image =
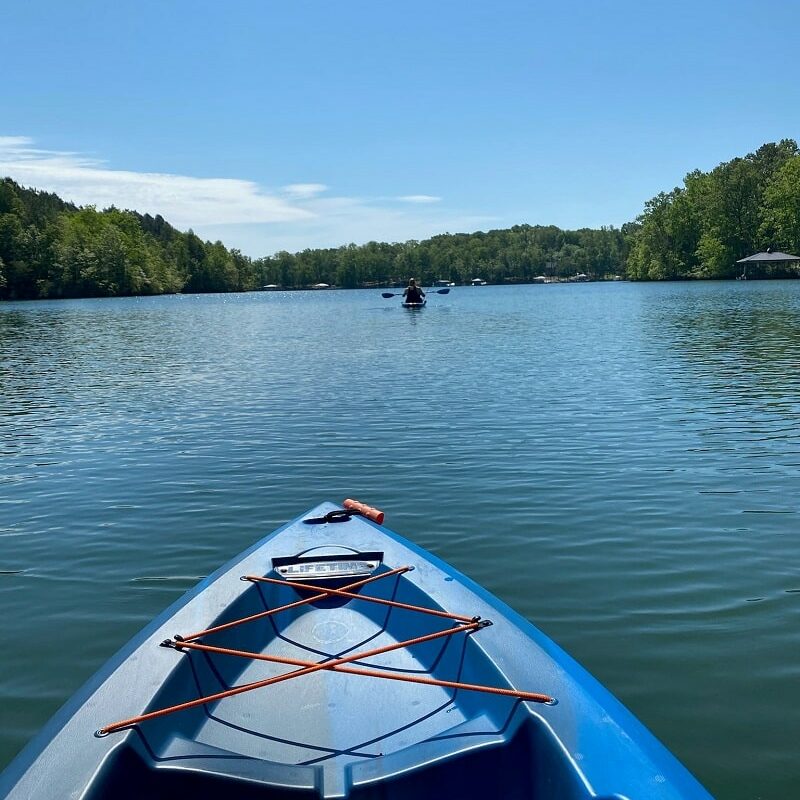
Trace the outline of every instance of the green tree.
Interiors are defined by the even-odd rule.
[[[782,163],[764,192],[763,219],[760,233],[762,240],[774,244],[777,248],[795,254],[800,254],[800,155],[796,155]]]

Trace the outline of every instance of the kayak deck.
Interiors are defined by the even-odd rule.
[[[322,669],[293,679],[297,684],[289,692],[267,687],[138,723],[139,739],[132,741],[133,753],[120,753],[127,767],[113,771],[126,779],[113,789],[116,795],[132,784],[141,792],[143,779],[149,794],[161,791],[164,778],[172,791],[235,789],[241,797],[242,761],[248,759],[248,783],[276,791],[275,783],[309,795],[371,797],[371,788],[351,790],[371,774],[380,776],[380,797],[387,796],[386,764],[401,775],[396,792],[412,792],[422,798],[438,796],[443,787],[432,793],[429,785],[427,762],[457,756],[466,761],[461,767],[471,773],[472,755],[504,743],[527,718],[525,713],[514,716],[521,701],[512,697],[490,698],[468,691]],[[469,627],[467,623],[423,615],[419,610],[329,598],[196,638],[216,648],[307,662],[357,657],[348,666],[423,680],[436,679],[470,684],[497,677],[470,636],[460,633],[406,646],[404,641]],[[160,694],[182,702],[286,674],[286,666],[191,648]],[[215,626],[273,611],[298,600],[298,593],[291,584],[255,584]],[[370,585],[368,596],[413,606],[427,599],[400,573]],[[521,780],[518,767],[506,796],[535,797],[532,787]],[[528,750],[531,746],[529,730],[514,749]],[[374,657],[358,657],[360,652],[396,648]],[[219,767],[234,758],[232,774]],[[485,623],[476,622],[468,633],[477,633]],[[368,763],[377,758],[383,763],[378,771]],[[132,781],[131,768],[140,774]]]
[[[338,507],[326,502],[262,540],[190,591],[124,648],[58,714],[0,778],[0,798],[42,800],[56,793],[84,800],[187,797],[277,800],[323,798],[386,800],[501,797],[516,800],[583,800],[624,796],[630,800],[709,800],[709,795],[627,710],[550,640],[497,599],[435,557],[384,528],[360,518],[325,521]],[[353,669],[419,679],[426,684],[353,673]],[[307,673],[277,682],[277,677],[306,669]],[[273,683],[234,694],[240,686]],[[180,703],[191,707],[162,713]],[[462,688],[464,683],[495,691]],[[532,691],[539,700],[521,699]]]

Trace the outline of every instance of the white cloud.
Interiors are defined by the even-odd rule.
[[[440,197],[422,194],[415,195],[399,196],[397,199],[404,202],[418,204],[425,204],[436,203],[441,201]]]
[[[284,198],[266,193],[254,182],[228,178],[204,178],[162,173],[137,172],[110,169],[101,161],[72,153],[51,151],[34,148],[32,140],[25,137],[0,137],[0,175],[8,176],[23,184],[54,192],[63,198],[81,205],[112,206],[134,209],[142,213],[160,214],[178,228],[227,224],[288,222],[311,218],[312,212],[289,202]]]
[[[24,137],[0,136],[0,149],[7,149],[10,151],[17,150],[22,151],[31,150],[30,146],[32,143],[32,138]]]
[[[299,183],[287,185],[283,187],[283,192],[291,197],[301,199],[306,199],[317,196],[319,194],[326,191],[328,188],[325,184],[317,183]]]
[[[200,178],[191,176],[110,169],[106,162],[77,153],[39,149],[29,137],[0,136],[0,177],[8,176],[24,185],[53,192],[79,205],[113,206],[161,216],[181,230],[192,228],[201,238],[218,239],[253,256],[267,255],[282,249],[297,251],[307,248],[334,247],[353,242],[359,244],[373,240],[394,242],[425,238],[444,232],[467,232],[505,222],[499,218],[466,214],[436,205],[441,198],[422,194],[399,197],[377,192],[372,197],[352,197],[328,195],[329,187],[321,183],[292,183],[270,193],[251,181],[229,178]],[[398,207],[398,200],[408,205]]]
[[[469,232],[513,224],[501,218],[485,215],[470,215],[443,209],[434,214],[430,210],[389,208],[354,198],[321,198],[310,205],[314,215],[311,219],[290,224],[271,225],[216,226],[195,230],[199,235],[212,240],[221,239],[226,245],[238,247],[244,252],[254,256],[268,255],[281,250],[295,252],[308,248],[338,247],[349,243],[362,244],[370,241],[401,242],[413,239],[420,240],[446,232]]]

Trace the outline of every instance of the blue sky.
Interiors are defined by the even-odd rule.
[[[518,223],[555,224],[565,228],[621,224],[636,217],[649,197],[680,184],[685,174],[751,152],[765,142],[800,137],[800,61],[797,56],[800,2],[780,2],[669,2],[449,2],[405,0],[401,3],[301,0],[281,2],[116,2],[30,0],[4,3],[0,13],[0,173],[79,202],[137,208],[253,255],[374,240],[401,241],[442,233],[506,227]]]

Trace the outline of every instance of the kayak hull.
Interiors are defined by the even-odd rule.
[[[402,302],[402,307],[411,310],[419,310],[425,307],[426,303],[425,298],[420,302]]]
[[[326,502],[267,537],[199,584],[132,640],[67,704],[0,777],[0,797],[35,800],[57,796],[82,798],[193,797],[281,798],[430,799],[446,796],[563,800],[621,797],[645,800],[709,799],[710,795],[628,711],[552,641],[493,596],[443,562],[381,526],[358,517],[338,522],[319,521],[338,507]],[[355,591],[388,604],[331,596],[200,637],[199,641],[221,648],[314,663],[356,656],[346,667],[428,680],[477,684],[545,693],[558,701],[549,705],[459,688],[386,679],[325,669],[99,735],[95,732],[117,721],[278,676],[298,667],[159,645],[165,640],[256,615],[310,596],[283,578],[280,570],[295,569],[298,557],[302,568],[370,562],[376,581]],[[400,603],[492,621],[491,626],[391,649],[401,643],[465,624],[392,604]],[[357,579],[343,577],[311,584],[336,587]],[[242,576],[271,577],[276,584],[242,580]],[[356,655],[376,648],[386,652],[370,657]],[[386,575],[407,565],[412,571]]]

